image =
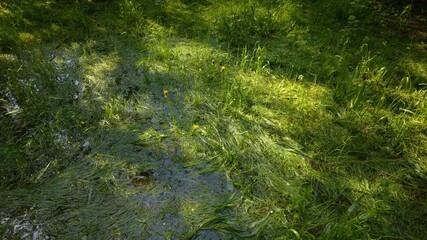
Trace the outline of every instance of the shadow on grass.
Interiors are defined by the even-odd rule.
[[[127,238],[167,237],[186,236],[190,238],[221,237],[224,231],[237,231],[227,222],[232,214],[228,209],[232,189],[227,190],[224,176],[215,172],[206,172],[207,165],[186,168],[182,166],[182,150],[170,131],[173,123],[187,117],[183,106],[175,104],[178,100],[174,91],[182,91],[173,77],[141,67],[136,69],[136,59],[125,58],[111,50],[122,47],[91,33],[92,28],[100,28],[99,34],[106,36],[114,31],[103,32],[100,25],[86,26],[95,20],[85,16],[75,18],[83,24],[48,33],[51,21],[35,29],[27,27],[37,23],[33,11],[42,11],[52,17],[58,12],[42,0],[26,6],[21,16],[9,16],[13,19],[21,17],[27,25],[18,29],[31,30],[27,35],[33,37],[40,32],[47,33],[36,37],[39,44],[58,40],[55,35],[81,28],[90,32],[82,32],[87,45],[80,46],[81,38],[67,37],[52,49],[33,49],[31,57],[23,56],[21,52],[13,50],[10,55],[15,64],[10,66],[6,60],[1,68],[9,81],[2,83],[2,96],[8,103],[15,102],[19,111],[11,113],[7,107],[1,116],[7,136],[1,140],[8,144],[2,145],[2,157],[9,166],[2,169],[5,173],[2,185],[13,190],[3,192],[2,205],[3,237],[30,234],[61,237],[84,237],[115,236]],[[94,69],[89,76],[87,66],[83,62],[86,57],[99,63],[102,69]],[[14,48],[24,44],[13,40],[1,44],[7,48]],[[105,56],[116,57],[116,62],[102,61]],[[189,123],[183,122],[181,127],[189,127]],[[86,7],[75,3],[71,7]],[[103,71],[102,64],[106,62],[108,66]],[[18,149],[17,152],[6,152],[10,149]],[[102,56],[94,60],[90,56]],[[163,92],[170,88],[169,95]],[[15,161],[19,166],[9,164]],[[69,14],[77,12],[73,8]]]
[[[234,214],[228,208],[231,196],[235,189],[227,189],[225,177],[217,172],[207,172],[208,164],[203,164],[192,167],[184,167],[186,158],[171,129],[176,122],[184,127],[189,123],[178,121],[187,118],[182,101],[179,97],[185,95],[182,88],[179,93],[171,92],[165,96],[164,89],[178,89],[177,80],[163,73],[155,73],[143,68],[134,69],[129,54],[112,53],[99,59],[97,53],[90,53],[88,57],[94,66],[105,61],[113,64],[97,71],[83,70],[78,81],[85,83],[84,91],[72,101],[70,112],[63,111],[68,108],[65,104],[38,106],[48,117],[52,115],[58,118],[56,128],[61,131],[60,141],[51,139],[52,145],[49,159],[61,160],[56,168],[50,161],[43,170],[37,184],[29,189],[18,189],[3,192],[4,200],[0,209],[8,210],[8,215],[3,217],[9,227],[27,225],[17,230],[3,229],[5,236],[14,236],[27,233],[61,237],[76,237],[115,236],[127,238],[168,237],[213,237],[218,238],[233,231],[237,234],[239,230],[226,221]],[[73,144],[78,144],[75,154],[70,154],[62,149],[52,152],[54,148],[69,148]],[[50,100],[62,88],[60,83],[57,88],[44,93]],[[36,131],[34,136],[47,140],[57,135],[40,136]],[[121,65],[113,60],[113,56],[121,56],[116,61],[128,63]],[[40,96],[30,102],[34,104],[41,102]],[[77,121],[85,122],[86,127],[79,127]],[[28,106],[20,105],[25,115]],[[73,130],[77,132],[77,141],[72,134]],[[66,81],[77,76],[67,76]],[[35,121],[34,128],[41,128]],[[46,131],[56,131],[47,127]],[[61,159],[61,155],[69,156]],[[98,78],[99,82],[91,81]],[[84,115],[77,114],[84,111]]]
[[[224,176],[218,176],[214,173],[202,174],[203,169],[182,167],[181,163],[188,157],[171,129],[191,128],[192,123],[184,120],[194,118],[182,103],[184,96],[190,94],[188,83],[164,70],[154,70],[138,63],[138,56],[127,58],[135,49],[129,49],[118,43],[128,34],[137,39],[145,34],[145,27],[150,21],[169,29],[171,38],[187,38],[198,42],[211,31],[198,10],[200,6],[186,2],[177,3],[180,7],[173,10],[174,5],[162,5],[161,1],[138,1],[130,5],[99,5],[120,8],[119,20],[89,17],[100,6],[87,2],[70,4],[82,11],[71,27],[57,30],[48,19],[41,19],[43,28],[29,28],[39,21],[32,10],[21,12],[24,26],[1,45],[14,48],[24,43],[13,41],[21,35],[40,43],[60,40],[61,45],[54,44],[55,52],[86,40],[86,47],[76,50],[84,60],[76,64],[99,66],[99,69],[85,69],[74,76],[56,72],[44,58],[46,53],[40,53],[40,59],[30,63],[33,80],[24,72],[13,56],[2,65],[2,70],[8,79],[1,97],[10,101],[10,93],[24,112],[15,119],[3,110],[1,122],[7,122],[4,153],[16,144],[19,153],[10,151],[5,159],[12,159],[17,155],[23,163],[27,161],[28,155],[40,157],[24,168],[26,173],[17,179],[22,182],[28,176],[41,182],[36,192],[17,192],[2,209],[18,209],[16,215],[22,214],[33,206],[35,216],[48,224],[52,235],[64,225],[71,226],[58,233],[73,237],[95,237],[95,233],[131,238],[155,236],[173,237],[177,235],[194,237],[199,229],[210,228],[218,231],[201,233],[220,238],[219,232],[237,233],[227,219],[231,215],[227,200],[231,192],[225,190]],[[313,98],[308,101],[314,105],[302,110],[298,108],[300,96],[290,98],[243,100],[244,110],[256,114],[257,107],[279,112],[286,108],[293,117],[278,115],[278,120],[288,118],[304,125],[288,129],[248,120],[242,126],[260,125],[265,132],[285,138],[287,132],[309,155],[313,152],[311,162],[317,176],[307,179],[308,199],[303,199],[299,211],[302,220],[301,233],[305,231],[315,236],[323,236],[330,229],[342,227],[345,236],[351,236],[350,225],[366,229],[370,223],[375,225],[375,233],[392,231],[395,236],[410,236],[422,230],[426,212],[415,213],[410,209],[421,209],[425,204],[424,182],[416,177],[402,153],[403,149],[390,126],[382,128],[384,119],[373,125],[375,131],[365,127],[376,121],[378,116],[365,114],[357,108],[349,113],[340,111],[353,101],[363,87],[364,78],[374,78],[382,65],[382,59],[372,62],[368,53],[359,47],[367,42],[371,49],[387,40],[382,35],[371,39],[361,39],[354,27],[347,26],[350,15],[343,6],[330,21],[311,7],[297,24],[307,24],[307,29],[293,32],[291,23],[284,30],[268,21],[274,21],[272,10],[259,12],[249,7],[235,15],[223,17],[216,29],[214,50],[221,51],[226,44],[235,60],[240,58],[244,47],[258,44],[270,48],[271,53],[265,61],[276,78],[286,75],[300,82]],[[57,15],[56,9],[41,1],[25,8],[50,11],[51,16]],[[369,89],[363,100],[377,101],[382,92],[381,87]],[[402,230],[394,227],[401,217],[418,223]],[[370,65],[353,80],[356,69],[364,66],[364,61]],[[235,81],[237,74],[229,74],[223,80]],[[74,36],[72,30],[84,28],[81,36]],[[251,27],[242,23],[244,19],[256,21]],[[149,52],[143,41],[137,47]],[[390,63],[398,60],[390,53],[384,58],[391,57]],[[375,197],[367,198],[357,192],[365,192]],[[173,51],[158,57],[174,57]],[[360,186],[364,181],[379,186]],[[337,38],[335,33],[341,29],[344,36]],[[75,16],[60,20],[63,24]],[[21,78],[25,79],[23,85],[17,85]],[[279,37],[288,37],[284,44]],[[77,12],[72,9],[63,16]],[[403,191],[407,197],[396,196]],[[236,31],[242,35],[236,41]],[[67,59],[57,60],[67,65]],[[15,141],[14,135],[24,136]],[[247,178],[257,179],[248,173]],[[322,205],[324,210],[315,212]],[[17,15],[10,19],[22,18]],[[330,220],[339,218],[337,223]],[[348,221],[354,222],[345,227]]]

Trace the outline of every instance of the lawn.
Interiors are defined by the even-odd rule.
[[[427,222],[427,8],[422,1],[364,0],[192,0],[42,0],[26,1],[6,0],[0,3],[0,233],[4,239],[367,239],[426,239]]]

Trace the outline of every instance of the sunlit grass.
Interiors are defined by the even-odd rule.
[[[3,160],[0,166],[0,218],[6,222],[0,231],[7,239],[26,233],[40,233],[35,226],[40,223],[44,235],[59,238],[114,238],[219,239],[223,238],[276,239],[321,239],[422,238],[425,230],[427,154],[426,121],[427,114],[424,64],[425,44],[418,35],[394,34],[394,23],[401,32],[409,23],[411,7],[402,8],[396,19],[374,1],[322,1],[308,2],[286,1],[133,1],[121,0],[110,5],[91,1],[69,3],[60,9],[54,2],[37,1],[33,4],[13,2],[0,3],[0,27],[15,22],[12,28],[0,28],[0,72],[6,81],[0,82],[0,156]],[[17,222],[31,222],[32,229],[13,232]],[[46,16],[37,16],[34,9],[46,9]],[[54,25],[50,18],[59,18]]]

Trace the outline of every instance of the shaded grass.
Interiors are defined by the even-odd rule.
[[[2,25],[18,20],[23,23],[1,32],[1,54],[0,70],[6,81],[1,83],[1,130],[5,137],[1,139],[2,168],[2,218],[19,219],[25,214],[43,227],[45,236],[80,238],[146,238],[150,237],[179,238],[286,238],[319,239],[422,238],[426,222],[426,139],[425,44],[421,41],[426,29],[411,26],[410,21],[423,21],[403,10],[387,9],[377,1],[258,1],[225,3],[218,1],[123,1],[112,4],[83,2],[69,3],[70,8],[54,8],[41,0],[31,5],[12,3],[2,4]],[[52,22],[32,13],[31,7],[47,8],[49,16],[61,15],[60,22],[73,19],[72,25],[61,26],[60,31],[47,30]],[[9,221],[1,231],[6,237],[17,235],[10,230],[15,223]],[[58,40],[65,34],[74,36],[58,46]],[[26,34],[26,44],[14,36]],[[14,100],[20,106],[16,110],[9,109]],[[71,34],[82,27],[86,30],[75,35]],[[41,28],[29,28],[31,23]]]

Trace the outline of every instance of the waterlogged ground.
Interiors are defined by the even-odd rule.
[[[0,76],[5,80],[0,82],[0,234],[5,239],[390,239],[423,239],[427,224],[427,117],[425,4],[414,0],[408,5],[386,0],[250,1],[181,0],[107,1],[6,1],[0,1]]]
[[[111,234],[119,238],[140,239],[169,239],[176,238],[221,239],[225,236],[215,228],[238,228],[236,210],[232,208],[240,195],[226,175],[203,160],[204,154],[190,156],[200,159],[192,163],[187,161],[189,154],[182,151],[179,141],[179,134],[173,132],[174,124],[187,121],[188,115],[184,108],[181,90],[172,77],[161,73],[150,72],[142,67],[134,68],[130,65],[123,64],[110,68],[111,60],[108,56],[96,58],[94,63],[81,63],[89,60],[82,56],[78,45],[73,48],[50,51],[41,57],[49,59],[47,66],[55,77],[59,90],[64,86],[71,100],[83,105],[89,101],[103,101],[104,94],[110,94],[106,88],[123,95],[120,100],[125,107],[119,105],[122,116],[112,114],[112,119],[101,119],[100,124],[105,127],[93,130],[83,138],[82,133],[60,128],[52,134],[55,145],[67,154],[75,151],[65,169],[32,190],[22,190],[22,194],[13,196],[1,195],[7,199],[1,204],[16,204],[9,213],[3,212],[1,218],[3,238],[42,239],[56,239],[62,236],[93,239],[101,232],[107,235]],[[28,74],[31,78],[20,80],[26,84],[34,84],[36,92],[42,90],[37,84],[37,74]],[[21,109],[12,95],[7,95],[11,98],[8,112],[13,115],[15,110]],[[50,176],[43,176],[55,162],[53,159],[36,177],[37,181]],[[197,137],[199,133],[198,125],[193,124],[193,141],[200,141]],[[227,223],[235,218],[236,223]],[[20,197],[19,204],[14,198]],[[102,108],[116,107],[107,105]],[[117,119],[124,115],[126,119]],[[133,96],[137,92],[142,95]]]

